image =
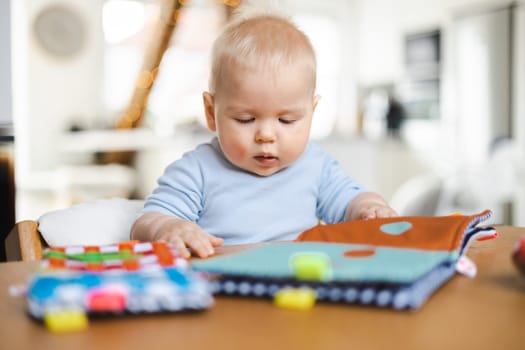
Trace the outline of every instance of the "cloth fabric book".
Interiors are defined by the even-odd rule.
[[[479,227],[480,223],[491,216],[490,210],[478,214],[467,216],[462,215],[427,217],[402,217],[352,221],[337,224],[319,225],[302,233],[294,242],[282,242],[262,245],[240,253],[190,262],[195,270],[206,272],[215,277],[213,288],[215,293],[251,296],[272,297],[282,288],[306,287],[314,289],[317,295],[317,300],[388,307],[396,309],[417,309],[442,285],[454,275],[457,263],[464,254],[473,239],[497,235],[493,227]]]
[[[31,275],[26,294],[28,312],[35,319],[43,321],[50,330],[60,332],[84,329],[87,325],[87,316],[160,313],[207,309],[213,305],[213,297],[208,280],[191,270],[187,260],[179,256],[171,244],[164,242],[145,242],[131,241],[99,246],[77,246],[55,247],[46,249],[40,267]]]

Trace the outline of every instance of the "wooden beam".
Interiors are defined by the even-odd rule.
[[[116,123],[115,127],[119,129],[137,127],[142,122],[149,95],[159,71],[159,67],[163,56],[169,44],[175,28],[178,22],[184,2],[181,0],[161,0],[159,15],[155,28],[145,55],[141,70],[137,77],[133,94],[127,108],[121,117]]]
[[[143,121],[148,99],[152,88],[159,71],[159,67],[165,52],[168,47],[175,28],[178,22],[185,1],[181,0],[160,0],[160,5],[159,16],[148,47],[145,54],[141,70],[138,74],[132,96],[127,107],[115,124],[115,129],[124,129],[139,127]],[[106,152],[98,156],[102,164],[117,163],[130,165],[133,161],[135,152],[131,151],[119,151],[117,152]]]

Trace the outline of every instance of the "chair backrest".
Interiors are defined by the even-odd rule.
[[[144,205],[144,200],[132,200],[121,198],[113,198],[111,199],[100,199],[77,204],[67,208],[47,212],[36,221],[27,220],[16,223],[6,239],[6,256],[8,261],[19,260],[38,260],[42,258],[44,248],[49,246],[94,245],[112,244],[117,242],[130,240],[131,227]]]
[[[47,244],[38,230],[38,224],[36,221],[28,220],[17,222],[6,238],[5,242],[6,250],[6,255],[7,261],[30,261],[42,259],[43,250],[48,246]]]

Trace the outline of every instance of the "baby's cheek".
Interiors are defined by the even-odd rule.
[[[231,143],[230,145],[230,149],[231,155],[234,159],[238,161],[243,159],[245,158],[247,154],[247,150],[245,146],[242,145],[244,144],[238,143]]]
[[[247,152],[246,147],[245,147],[241,144],[235,144],[234,146],[235,154],[237,158],[242,158],[246,157]]]

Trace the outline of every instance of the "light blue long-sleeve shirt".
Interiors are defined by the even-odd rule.
[[[344,221],[347,207],[351,200],[364,189],[344,173],[336,161],[317,145],[311,142],[298,160],[288,167],[270,176],[265,177],[247,172],[230,163],[223,154],[217,139],[215,138],[209,143],[201,144],[194,150],[186,153],[179,159],[170,164],[158,181],[158,186],[147,199],[143,212],[159,212],[195,222],[206,232],[224,239],[224,244],[238,244],[280,240],[293,240],[303,231],[318,224],[319,218],[328,224]]]

